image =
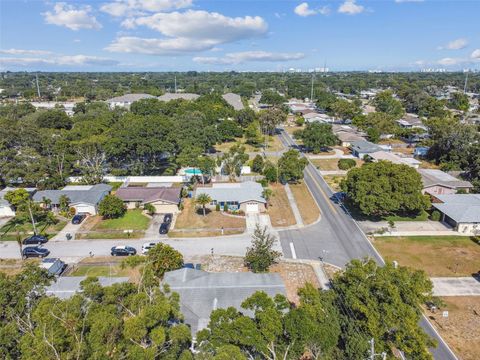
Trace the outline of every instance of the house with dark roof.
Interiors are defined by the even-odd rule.
[[[480,194],[452,194],[450,195],[439,195],[435,196],[432,202],[432,206],[442,214],[441,220],[454,228],[458,232],[462,234],[471,236],[480,234]]]
[[[209,187],[197,187],[195,197],[197,197],[201,194],[207,194],[212,200],[208,207],[214,210],[218,204],[222,211],[226,205],[231,210],[241,210],[245,212],[250,212],[257,213],[266,211],[266,201],[263,195],[263,187],[259,183],[251,181],[245,181],[247,182],[233,183],[215,183]]]
[[[437,169],[419,169],[417,170],[420,174],[422,179],[423,184],[423,188],[422,192],[427,193],[434,196],[441,195],[450,194],[454,194],[461,190],[468,193],[473,186],[470,182],[458,179],[455,177],[449,174]]]
[[[351,144],[350,148],[352,152],[352,154],[360,159],[363,159],[366,155],[380,151],[384,150],[382,147],[366,140],[359,140],[357,141],[352,141]]]
[[[143,99],[155,98],[156,97],[148,94],[139,93],[141,94],[128,94],[121,96],[116,97],[106,100],[106,101],[111,109],[118,107],[129,108],[132,103]]]
[[[240,307],[243,301],[258,291],[263,291],[272,298],[278,294],[286,296],[286,292],[284,283],[279,274],[269,273],[252,273],[248,272],[228,273],[211,273],[200,270],[185,268],[165,273],[163,283],[169,285],[171,291],[179,294],[180,298],[180,309],[184,317],[185,323],[189,325],[194,336],[199,331],[207,327],[210,319],[211,312],[217,309],[224,308],[233,307],[239,310],[244,314],[248,316],[253,316],[252,312]]]
[[[124,201],[128,209],[134,209],[140,206],[144,206],[146,204],[150,204],[154,206],[156,210],[156,213],[175,213],[179,212],[179,206],[181,199],[181,187],[138,187],[132,186],[130,187],[126,187],[120,188],[116,191],[115,195]]]
[[[87,213],[92,215],[96,215],[98,211],[98,205],[103,198],[111,192],[112,186],[105,184],[98,184],[94,185],[69,185],[60,190],[45,190],[36,192],[33,197],[33,200],[43,206],[51,209],[55,211],[59,209],[61,196],[65,196],[68,198],[69,206],[75,209],[76,213]]]

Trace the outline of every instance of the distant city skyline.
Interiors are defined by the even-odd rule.
[[[146,0],[66,1],[25,1],[1,0],[0,5],[0,71],[232,71],[287,71],[294,68],[309,71],[325,67],[332,71],[415,71],[430,70],[461,71],[465,69],[480,69],[480,27],[478,23],[480,1],[402,0],[369,1],[353,0],[331,1],[294,1],[246,0],[242,1]]]

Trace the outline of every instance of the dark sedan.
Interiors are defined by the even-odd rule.
[[[116,246],[111,248],[111,255],[114,256],[127,256],[136,255],[137,252],[136,249],[130,246]]]
[[[36,257],[40,257],[44,258],[50,254],[49,250],[45,248],[37,246],[31,247],[25,247],[22,252],[23,257],[25,258]]]
[[[162,223],[159,229],[159,233],[162,234],[167,234],[169,230],[170,226],[170,223],[164,223],[166,222]]]
[[[72,224],[76,224],[77,225],[82,223],[82,222],[86,217],[86,215],[82,214],[79,214],[75,215],[72,219]]]
[[[46,243],[48,240],[48,238],[44,236],[40,235],[33,235],[23,240],[23,244],[25,245],[42,244]]]
[[[165,215],[162,223],[166,223],[170,224],[171,223],[173,218],[173,214],[169,213],[165,214]]]

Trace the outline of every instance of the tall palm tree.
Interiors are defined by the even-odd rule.
[[[208,194],[202,193],[197,196],[195,200],[196,203],[202,206],[203,212],[203,216],[206,216],[206,213],[205,206],[211,202],[212,200],[210,196]]]

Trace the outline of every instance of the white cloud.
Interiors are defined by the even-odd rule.
[[[49,11],[42,14],[47,24],[51,24],[59,26],[64,26],[72,30],[76,31],[80,29],[100,29],[102,26],[91,13],[91,6],[84,6],[76,8],[63,2],[59,2],[54,5],[53,12]]]
[[[459,38],[449,42],[449,43],[443,46],[438,47],[439,50],[445,49],[450,50],[459,50],[465,48],[468,44],[468,43],[467,39],[463,38]]]
[[[223,57],[196,57],[192,60],[199,63],[217,65],[230,65],[243,63],[248,62],[279,62],[297,60],[303,59],[306,56],[302,53],[275,53],[263,51],[246,51],[244,52],[228,53]]]
[[[104,4],[99,8],[104,12],[116,17],[138,15],[144,14],[146,12],[161,12],[187,8],[192,6],[193,0],[116,0],[116,1]]]
[[[118,38],[105,49],[109,51],[116,52],[139,53],[164,55],[208,50],[218,45],[249,38],[262,36],[267,33],[268,27],[264,19],[258,16],[230,17],[214,12],[188,10],[187,12],[158,13],[148,16],[127,19],[121,24],[126,28],[131,29],[141,25],[157,31],[162,34],[164,38],[144,38],[124,36]]]
[[[303,2],[294,8],[294,13],[300,16],[305,17],[319,14],[326,15],[330,13],[330,9],[328,6],[324,6],[317,9],[314,9],[310,8],[308,3],[307,2]]]
[[[118,61],[111,59],[94,56],[80,55],[67,55],[63,56],[60,56],[48,58],[23,57],[19,58],[0,58],[0,64],[2,67],[11,66],[39,66],[43,65],[60,66],[110,66],[117,65]]]
[[[50,51],[38,50],[31,50],[19,49],[15,49],[11,48],[13,49],[0,50],[0,54],[19,55],[47,55],[52,53]]]
[[[347,0],[343,3],[342,3],[338,9],[338,12],[344,14],[353,15],[361,13],[365,11],[365,8],[361,5],[356,4],[356,0]]]
[[[473,59],[477,59],[480,60],[480,49],[477,49],[473,51],[471,55],[472,60]]]
[[[441,65],[448,66],[458,65],[462,63],[464,63],[467,61],[464,59],[458,58],[454,58],[447,57],[445,58],[439,59],[437,63]]]

